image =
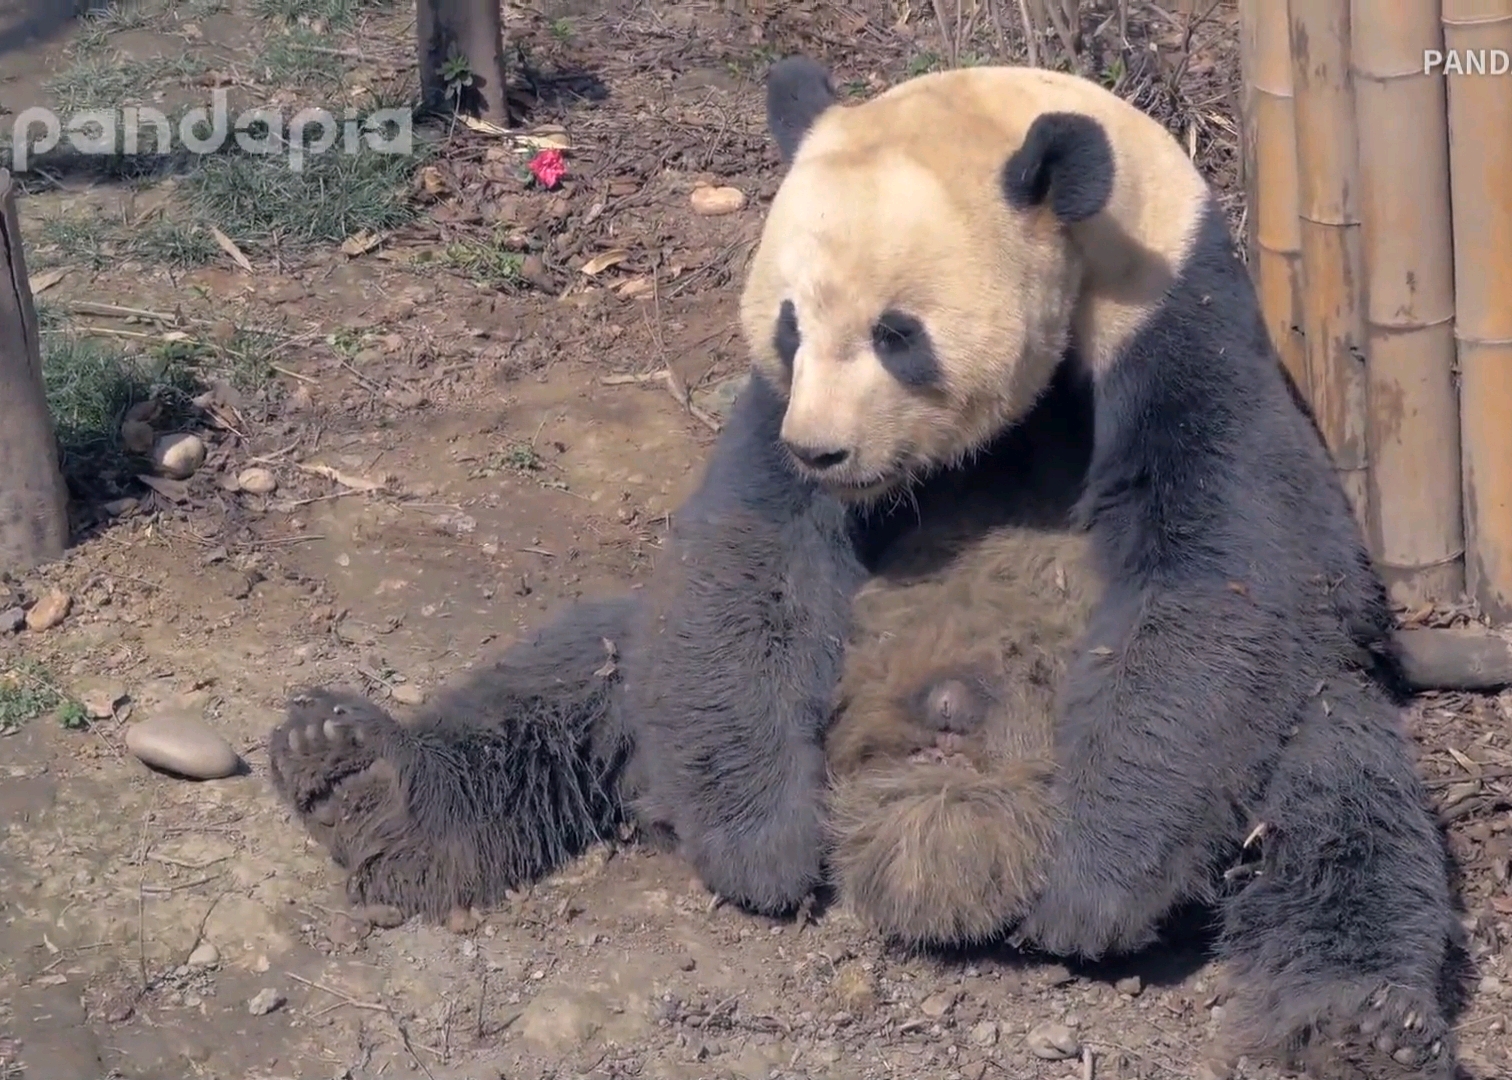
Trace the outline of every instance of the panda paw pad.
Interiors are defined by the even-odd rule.
[[[396,722],[375,705],[357,696],[323,690],[300,692],[289,701],[286,719],[269,737],[268,752],[274,784],[302,817],[314,824],[330,826],[337,824],[338,806],[353,795],[352,787],[392,783],[393,769],[379,768],[384,748],[398,728]]]

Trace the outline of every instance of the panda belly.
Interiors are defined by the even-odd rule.
[[[1087,538],[1081,533],[999,523],[962,542],[928,532],[907,538],[855,600],[853,629],[826,752],[833,782],[830,800],[830,859],[839,892],[866,923],[892,938],[914,945],[959,945],[991,938],[1017,922],[1041,884],[1042,862],[1058,823],[1053,794],[1055,697],[1068,659],[1100,590],[1087,564]]]

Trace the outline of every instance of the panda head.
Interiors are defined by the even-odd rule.
[[[1207,187],[1175,140],[1157,122],[1089,80],[1034,68],[976,67],[916,77],[861,105],[840,106],[824,68],[797,56],[774,64],[767,83],[768,125],[788,170],[773,200],[742,296],[742,326],[756,370],[787,399],[780,437],[797,470],[845,499],[868,501],[973,454],[1030,410],[1071,348],[1096,372],[1113,362],[1157,308],[1182,265],[1210,199]]]

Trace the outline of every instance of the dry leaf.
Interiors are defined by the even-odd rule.
[[[39,294],[55,285],[65,277],[68,272],[68,268],[55,268],[30,277],[31,291],[33,295]]]
[[[510,134],[507,129],[488,120],[469,116],[464,114],[459,117],[465,125],[474,131],[483,134],[502,136]]]
[[[330,466],[324,465],[308,465],[296,463],[296,467],[305,472],[325,476],[350,489],[366,492],[374,492],[383,490],[385,484],[344,473]]]
[[[1481,775],[1481,766],[1462,752],[1453,747],[1446,747],[1447,751],[1465,771],[1476,777]]]
[[[154,476],[146,474],[139,474],[136,478],[154,491],[175,503],[182,503],[188,500],[188,484],[184,481]]]
[[[550,133],[546,134],[524,134],[512,136],[512,141],[522,148],[534,151],[547,150],[555,150],[564,151],[572,149],[570,141],[565,134]]]
[[[209,231],[219,247],[245,271],[249,273],[253,273],[253,267],[247,257],[231,239],[214,225],[208,225]]]
[[[732,187],[714,187],[702,185],[694,188],[690,195],[690,201],[694,212],[702,216],[718,216],[735,212],[743,208],[746,202],[746,196],[740,189]]]
[[[569,150],[573,148],[565,129],[559,125],[551,124],[543,124],[526,133],[509,132],[509,137],[518,147],[535,151],[544,150]]]
[[[590,259],[580,267],[580,273],[590,277],[595,276],[607,269],[623,262],[629,257],[629,253],[626,249],[616,248],[602,253]]]
[[[345,239],[340,246],[343,253],[350,257],[356,257],[373,250],[382,242],[383,235],[364,229],[358,233]]]
[[[428,195],[435,197],[439,197],[447,192],[448,186],[439,169],[433,165],[425,165],[420,172],[419,179],[422,190]]]
[[[627,280],[615,288],[617,295],[627,299],[643,299],[652,295],[655,291],[655,283],[653,278],[647,274]]]

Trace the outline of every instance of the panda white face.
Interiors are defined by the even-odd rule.
[[[969,455],[1033,407],[1066,347],[1080,264],[1057,223],[1011,209],[1003,198],[974,187],[996,185],[997,169],[983,168],[975,185],[967,173],[950,182],[900,148],[887,146],[867,155],[806,156],[791,169],[772,206],[742,305],[748,341],[763,372],[788,399],[780,437],[797,469],[848,501],[870,501]],[[1004,234],[1021,238],[1012,248],[1001,243]]]

